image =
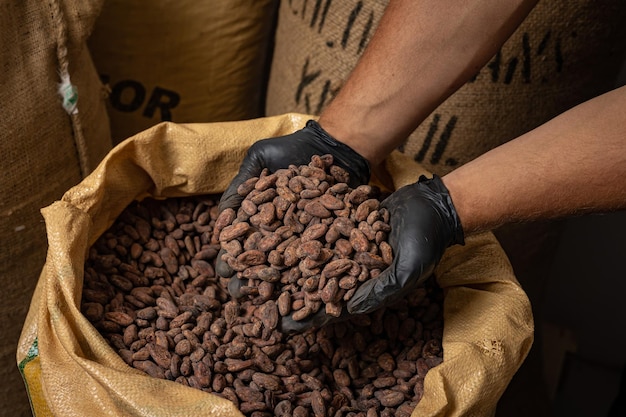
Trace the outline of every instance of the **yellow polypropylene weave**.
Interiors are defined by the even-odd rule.
[[[148,196],[163,198],[188,195],[222,193],[237,171],[249,146],[258,139],[290,133],[302,127],[307,119],[306,115],[287,114],[279,116],[236,122],[179,125],[163,123],[130,138],[113,149],[91,175],[67,192],[61,200],[42,210],[46,223],[49,251],[20,339],[17,355],[37,416],[142,416],[149,417],[184,416],[237,416],[241,414],[231,402],[211,394],[170,381],[152,378],[127,365],[80,312],[84,262],[87,250],[133,200]],[[489,416],[494,414],[496,403],[528,352],[533,339],[533,322],[529,301],[514,276],[507,258],[492,233],[467,238],[467,245],[449,248],[436,271],[439,283],[444,289],[444,362],[429,372],[425,380],[424,396],[413,416]],[[424,169],[395,151],[386,162],[396,187],[415,182]]]

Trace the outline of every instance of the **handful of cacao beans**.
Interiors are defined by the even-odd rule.
[[[222,258],[236,273],[235,278],[245,280],[246,284],[240,288],[241,293],[259,304],[271,299],[277,300],[280,316],[290,315],[295,322],[305,319],[323,308],[328,315],[340,317],[344,303],[354,295],[360,283],[375,277],[393,261],[392,247],[385,241],[390,230],[388,210],[380,207],[381,190],[372,185],[362,185],[353,190],[348,185],[348,172],[333,164],[333,155],[313,156],[309,165],[293,166],[271,173],[265,169],[259,177],[253,177],[241,184],[236,192],[244,198],[238,211],[226,208],[217,219],[216,230],[221,245],[226,253]]]
[[[127,208],[90,249],[86,260],[81,310],[125,362],[155,378],[166,379],[218,395],[233,402],[244,415],[253,417],[286,416],[335,416],[340,417],[409,416],[423,394],[423,382],[427,371],[442,361],[442,293],[432,280],[403,300],[368,315],[353,316],[350,320],[294,335],[283,334],[277,328],[280,315],[278,303],[271,299],[259,304],[259,298],[232,300],[227,291],[228,279],[215,276],[215,262],[220,246],[216,235],[217,195],[136,202]]]

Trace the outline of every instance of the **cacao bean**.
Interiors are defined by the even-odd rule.
[[[339,316],[347,299],[360,283],[377,275],[393,258],[385,240],[375,241],[364,224],[372,226],[386,217],[384,209],[373,209],[377,193],[365,186],[351,191],[346,184],[334,184],[330,174],[320,175],[330,166],[328,158],[315,158],[306,178],[296,166],[284,170],[273,179],[267,171],[241,189],[258,202],[273,195],[264,193],[301,175],[292,185],[306,195],[307,204],[315,201],[333,214],[345,209],[342,217],[324,219],[292,209],[294,202],[277,196],[254,205],[274,204],[276,220],[282,212],[284,224],[273,229],[255,227],[240,219],[235,223],[236,211],[217,213],[217,199],[190,198],[155,201],[147,199],[130,207],[90,250],[85,266],[85,279],[81,309],[125,362],[152,377],[169,380],[227,398],[246,416],[295,415],[409,415],[423,396],[423,379],[428,371],[442,362],[442,297],[433,280],[392,306],[300,334],[289,335],[279,332],[280,318],[292,314],[292,319],[305,319],[323,306],[328,315]],[[220,248],[228,248],[231,262],[242,264],[241,277],[247,279],[248,296],[236,301],[228,297],[228,280],[214,275],[215,261]],[[290,209],[295,219],[309,217],[308,223],[293,227],[284,222]],[[368,240],[355,251],[349,239],[360,232]],[[353,210],[361,204],[364,219],[355,227]]]

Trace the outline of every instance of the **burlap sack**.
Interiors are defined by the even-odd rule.
[[[442,175],[493,148],[543,123],[558,114],[613,87],[622,62],[626,43],[623,21],[626,16],[626,4],[619,0],[592,1],[541,0],[524,22],[487,65],[470,81],[434,111],[413,133],[400,150],[426,167],[429,171]],[[359,58],[384,12],[388,0],[350,0],[341,2],[319,1],[314,4],[305,1],[281,2],[266,104],[266,116],[293,111],[318,115],[340,88]]]
[[[47,259],[20,339],[18,360],[22,363],[37,415],[74,416],[153,416],[190,415],[216,416],[241,415],[231,403],[214,395],[170,381],[155,379],[127,366],[79,311],[83,279],[83,268],[87,250],[132,200],[150,196],[158,198],[222,192],[238,169],[247,148],[257,139],[289,133],[303,126],[308,117],[298,114],[236,122],[179,125],[163,123],[131,138],[116,147],[91,176],[67,192],[61,200],[42,210],[46,223],[50,245]],[[532,343],[533,323],[528,300],[515,278],[508,262],[492,234],[467,238],[467,246],[451,248],[436,271],[440,285],[446,290],[444,306],[444,363],[428,373],[425,382],[425,394],[413,416],[487,416],[493,414],[497,400],[520,365]],[[387,161],[396,186],[414,182],[425,170],[396,151]]]
[[[111,148],[109,128],[100,82],[85,44],[85,40],[100,9],[101,1],[54,0],[45,2],[29,0],[14,1],[0,0],[0,103],[2,118],[0,125],[0,237],[0,333],[2,337],[0,346],[0,416],[30,416],[30,407],[22,379],[15,363],[16,347],[32,295],[45,259],[47,246],[45,226],[39,210],[59,198],[95,167]],[[76,87],[78,101],[68,88],[67,105],[71,115],[64,109],[59,90],[62,74]]]
[[[107,0],[89,42],[96,66],[104,81],[110,88],[108,104],[113,139],[116,143],[161,121],[190,123],[248,119],[262,116],[264,91],[267,81],[271,41],[274,28],[278,0],[232,0],[206,1],[186,0],[174,2],[165,0]]]

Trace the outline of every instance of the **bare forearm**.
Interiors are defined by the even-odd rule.
[[[335,137],[349,145],[376,166],[411,133],[432,111],[471,77],[490,59],[526,16],[538,0],[419,0],[391,0],[374,36],[353,72],[337,96],[320,117],[320,124]]]
[[[504,223],[550,218],[594,212],[602,212],[626,208],[626,86],[579,105],[532,131],[489,152],[448,174],[443,179],[450,192],[464,229],[468,233],[492,229]]]

